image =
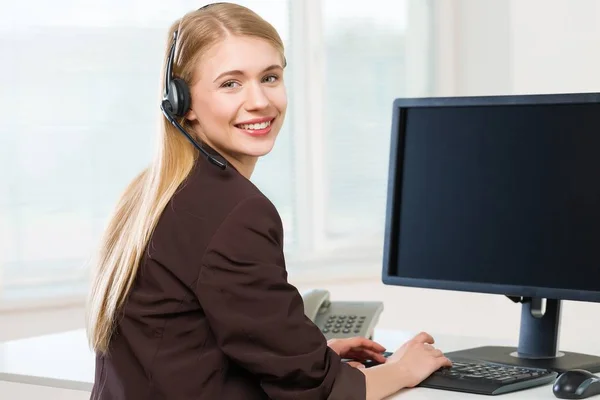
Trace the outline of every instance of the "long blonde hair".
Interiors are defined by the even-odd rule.
[[[91,348],[98,353],[107,352],[117,318],[135,278],[144,251],[161,214],[173,195],[189,174],[199,153],[185,137],[170,124],[164,117],[159,130],[159,147],[152,163],[131,182],[122,195],[110,220],[101,242],[94,266],[94,274],[87,306],[87,333]],[[216,3],[208,7],[188,13],[170,27],[165,50],[164,63],[167,59],[174,32],[178,30],[177,48],[173,63],[173,74],[189,83],[193,82],[195,69],[202,55],[208,48],[229,35],[258,37],[267,40],[279,50],[285,63],[283,43],[276,30],[267,22],[247,8],[232,3]],[[186,119],[179,121],[190,133],[194,132]]]

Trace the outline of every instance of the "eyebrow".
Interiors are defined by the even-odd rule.
[[[244,75],[244,73],[240,70],[230,70],[232,71],[227,71],[220,74],[213,82],[215,82],[222,78],[222,77],[230,75]],[[262,70],[262,73],[278,69],[283,70],[282,66],[278,64],[274,64]]]

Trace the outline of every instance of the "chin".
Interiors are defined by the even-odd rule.
[[[261,157],[271,152],[273,148],[275,143],[275,139],[269,139],[265,138],[265,139],[248,143],[248,142],[244,143],[240,148],[240,153],[250,156],[255,157]]]

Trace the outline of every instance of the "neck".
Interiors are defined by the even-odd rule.
[[[227,154],[223,154],[223,157],[242,175],[247,179],[250,179],[255,167],[257,159],[256,157],[250,157],[246,156],[238,157],[234,157]]]
[[[226,161],[230,166],[234,168],[243,176],[248,179],[250,179],[255,167],[258,157],[250,156],[243,154],[232,154],[226,151],[220,149],[219,146],[214,145],[211,141],[204,137],[201,141],[210,148],[205,149],[210,152],[218,152]]]

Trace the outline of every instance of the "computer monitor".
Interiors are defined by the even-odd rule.
[[[522,305],[518,347],[481,347],[448,354],[518,365],[548,368],[560,372],[578,367],[600,373],[600,357],[560,351],[558,347],[561,300],[600,302],[600,93],[572,94],[398,99],[394,100],[382,277],[383,284],[506,295]]]

